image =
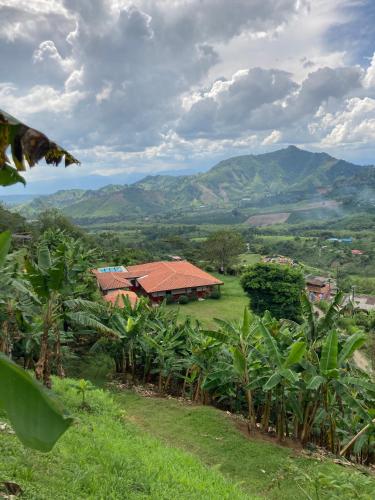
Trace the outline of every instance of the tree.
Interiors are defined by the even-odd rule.
[[[241,234],[235,231],[227,230],[220,230],[211,234],[206,241],[203,248],[205,258],[207,258],[224,273],[228,270],[229,267],[234,265],[238,256],[245,251],[245,243]]]
[[[285,266],[272,264],[259,263],[247,269],[240,280],[243,288],[250,298],[250,305],[252,310],[258,314],[262,314],[268,310],[274,317],[300,321],[301,317],[301,303],[300,299],[302,291],[304,288],[304,278],[299,270]]]

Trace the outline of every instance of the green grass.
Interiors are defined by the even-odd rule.
[[[242,318],[244,308],[249,302],[248,298],[241,287],[239,277],[229,276],[215,275],[225,283],[221,288],[221,299],[207,299],[203,301],[199,301],[191,302],[185,305],[178,306],[173,304],[167,307],[179,308],[179,318],[190,317],[200,321],[203,326],[207,328],[212,328],[216,326],[214,318],[219,318],[229,320],[237,320]]]
[[[260,254],[252,253],[244,253],[239,256],[239,263],[242,265],[248,265],[250,266],[255,264],[261,261],[262,256]]]
[[[295,483],[296,474],[288,472],[289,464],[301,474],[306,474],[314,478],[321,474],[333,478],[341,484],[340,489],[348,481],[358,482],[357,488],[361,488],[361,492],[370,494],[375,485],[375,481],[367,485],[363,483],[362,476],[349,469],[343,469],[329,460],[320,461],[302,456],[300,452],[259,439],[250,440],[236,428],[231,418],[224,412],[208,406],[191,405],[171,399],[153,398],[145,398],[129,391],[115,396],[124,408],[128,419],[166,444],[179,447],[197,456],[206,464],[219,470],[223,475],[239,485],[249,498],[262,498],[284,500],[306,498]],[[337,497],[332,494],[332,488],[328,487],[328,491],[321,491],[321,498],[355,498],[357,496],[342,496],[339,489]],[[312,483],[304,486],[315,500]]]
[[[63,396],[64,401],[76,418],[76,424],[65,433],[51,453],[44,454],[23,448],[14,435],[0,432],[0,493],[2,481],[12,481],[20,485],[24,492],[21,498],[42,500],[59,499],[69,500],[88,499],[212,499],[243,499],[248,497],[229,479],[225,478],[218,470],[205,466],[198,457],[172,446],[168,445],[144,432],[129,421],[108,392],[96,390],[88,394],[87,399],[92,408],[91,412],[79,410],[79,398],[70,386],[71,380],[61,381],[55,380],[54,389]]]
[[[64,434],[51,453],[45,454],[24,448],[13,434],[0,431],[0,496],[2,481],[10,481],[19,484],[23,490],[22,498],[39,500],[128,499],[203,499],[276,499],[305,498],[296,485],[293,477],[284,475],[289,462],[301,471],[315,477],[319,473],[334,475],[340,488],[349,480],[360,493],[370,492],[374,484],[351,469],[343,469],[327,460],[322,462],[301,457],[290,449],[260,440],[250,440],[238,431],[227,414],[212,407],[192,405],[165,398],[145,398],[129,391],[113,393],[97,389],[88,393],[86,398],[91,408],[84,411],[80,408],[80,399],[72,385],[72,380],[54,380],[54,390],[76,418],[75,425]],[[331,496],[330,488],[328,494],[323,493],[319,498],[366,498],[357,496]],[[306,485],[312,499],[317,499],[312,493],[312,485]]]

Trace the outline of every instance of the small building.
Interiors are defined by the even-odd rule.
[[[365,252],[361,250],[357,249],[352,249],[351,251],[352,255],[364,255]]]
[[[351,244],[353,242],[353,238],[351,237],[342,238],[338,238],[332,237],[333,238],[328,238],[327,241],[334,242],[349,244]]]
[[[121,290],[127,290],[131,288],[132,284],[127,278],[128,274],[124,267],[122,270],[118,270],[119,268],[112,267],[114,268],[102,268],[94,270],[93,269],[93,273],[96,277],[98,285],[103,295],[105,295],[111,292]]]
[[[109,292],[103,297],[105,301],[109,302],[113,304],[117,304],[118,307],[122,308],[126,305],[124,303],[125,297],[127,297],[129,301],[132,308],[135,306],[138,300],[138,297],[135,292],[128,290],[115,290]]]
[[[169,255],[168,257],[173,261],[179,261],[183,260],[182,257],[181,257],[177,255]]]
[[[313,301],[325,299],[325,300],[330,299],[332,291],[331,280],[328,278],[320,276],[308,276],[306,279],[306,289],[308,293],[309,299]]]
[[[129,266],[120,270],[111,270],[114,268],[101,268],[107,270],[103,271],[99,269],[93,271],[97,279],[99,287],[104,295],[120,290],[128,290],[134,292],[139,296],[141,295],[149,297],[151,301],[156,303],[161,302],[166,299],[173,302],[177,302],[182,295],[204,298],[208,297],[216,287],[223,285],[222,281],[218,279],[185,260],[178,260],[174,261],[161,261]]]

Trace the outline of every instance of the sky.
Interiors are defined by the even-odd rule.
[[[374,164],[375,146],[375,1],[368,0],[132,0],[0,0],[0,108],[44,133],[74,154],[82,162],[80,167],[58,168],[41,165],[26,173],[27,185],[7,188],[7,194],[47,193],[70,188],[95,188],[113,183],[130,183],[148,174],[169,173],[175,175],[206,170],[222,159],[241,154],[255,154],[282,148],[291,144],[313,151],[325,151],[334,156],[358,163]]]

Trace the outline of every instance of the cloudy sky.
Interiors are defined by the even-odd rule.
[[[374,163],[375,143],[375,1],[368,0],[132,0],[0,0],[0,107],[48,135],[67,148],[82,161],[81,167],[53,168],[42,165],[27,173],[28,188],[17,187],[6,192],[33,193],[51,192],[68,187],[96,187],[111,183],[127,183],[151,173],[168,172],[175,174],[205,170],[220,160],[235,155],[269,151],[293,144],[314,151],[324,150],[333,155],[360,163]]]

